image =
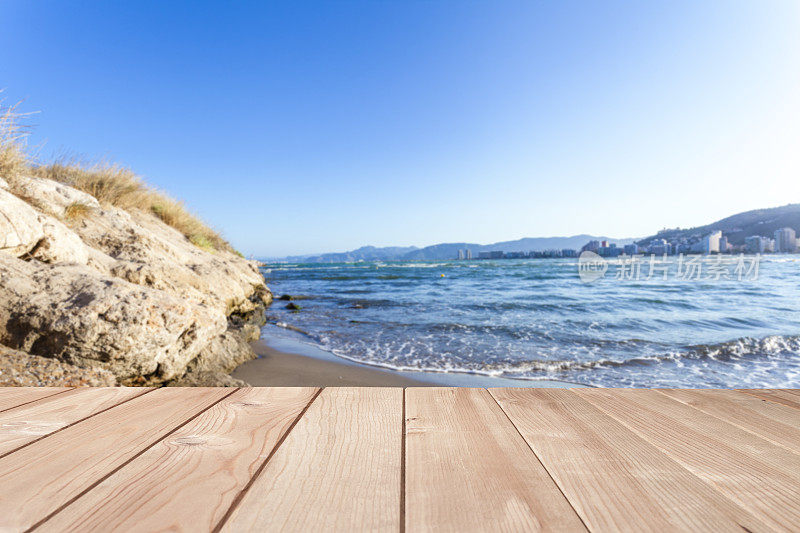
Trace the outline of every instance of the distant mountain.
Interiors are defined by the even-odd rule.
[[[555,249],[578,249],[591,240],[605,240],[621,245],[633,243],[634,239],[619,239],[582,234],[568,237],[525,238],[517,240],[501,242],[485,245],[474,243],[442,243],[422,248],[412,247],[385,247],[381,248],[370,246],[364,247],[348,252],[301,256],[291,256],[280,260],[292,262],[345,262],[360,261],[421,260],[445,260],[457,258],[459,250],[469,249],[475,259],[481,251],[501,251],[505,252],[536,251]]]
[[[747,236],[756,235],[772,237],[777,229],[789,227],[800,231],[800,204],[789,204],[781,207],[754,210],[741,213],[728,217],[707,225],[686,229],[677,228],[663,230],[657,234],[637,241],[638,244],[648,244],[652,239],[661,238],[669,241],[684,238],[701,237],[719,229],[727,238],[729,243],[735,245],[742,244]]]
[[[605,240],[621,245],[633,243],[635,239],[619,239],[584,234],[567,237],[524,238],[512,241],[505,241],[487,245],[471,243],[449,243],[433,245],[406,253],[400,260],[436,260],[453,259],[458,256],[458,250],[469,249],[472,253],[473,257],[477,257],[480,252],[492,251],[515,252],[522,252],[558,249],[579,249],[590,240]]]
[[[292,256],[281,259],[290,262],[343,262],[366,261],[379,261],[392,260],[402,256],[407,253],[419,249],[413,246],[407,247],[383,247],[365,246],[348,252],[334,253],[326,253],[318,255]]]

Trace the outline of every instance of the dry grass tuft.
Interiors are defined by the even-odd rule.
[[[92,195],[101,203],[129,210],[138,210],[151,213],[168,225],[178,230],[197,246],[210,251],[214,250],[233,251],[232,247],[216,232],[187,210],[182,203],[146,186],[138,176],[129,169],[117,165],[101,164],[89,165],[74,161],[61,162],[37,167],[33,170],[38,176],[63,183]]]
[[[138,210],[151,213],[182,233],[186,238],[199,247],[211,251],[216,250],[234,252],[233,248],[215,231],[187,210],[183,204],[149,187],[131,170],[118,165],[101,163],[89,164],[74,160],[64,160],[48,165],[35,165],[31,163],[24,146],[28,130],[19,120],[26,115],[16,112],[17,105],[4,108],[0,99],[0,177],[7,180],[13,192],[36,207],[36,200],[25,196],[24,187],[17,186],[18,177],[25,174],[34,175],[63,183],[92,195],[102,204],[111,205],[127,210]],[[72,204],[65,209],[64,217],[69,220],[76,220],[89,216],[92,207],[82,204]]]
[[[134,209],[148,210],[150,191],[132,171],[116,165],[102,164],[87,165],[76,161],[62,161],[46,166],[39,166],[34,169],[34,173],[38,176],[60,182],[92,195],[102,204],[112,205],[124,209]]]
[[[89,216],[93,210],[92,206],[85,203],[75,202],[66,207],[64,213],[64,218],[69,221],[76,221],[81,220]]]
[[[167,224],[175,228],[182,233],[194,244],[201,248],[209,250],[220,250],[233,251],[233,247],[216,232],[187,210],[183,203],[172,199],[162,194],[152,191],[151,197],[150,211]]]
[[[25,148],[25,140],[29,129],[22,124],[20,119],[26,115],[17,112],[18,103],[12,106],[4,106],[0,99],[0,176],[12,185],[15,180],[30,167]]]

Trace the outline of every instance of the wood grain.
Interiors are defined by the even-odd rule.
[[[223,531],[377,531],[398,531],[400,522],[400,497],[403,390],[398,388],[327,388],[314,401],[256,479],[223,527]]]
[[[64,387],[0,387],[0,412],[4,411],[57,394],[63,393],[71,389]]]
[[[484,530],[503,531],[538,530],[585,531],[583,524],[552,479],[489,392],[483,389],[425,388],[408,388],[406,393],[406,526],[413,531],[469,531]]]
[[[793,530],[800,521],[800,457],[793,453],[739,428],[653,390],[599,389],[576,389],[574,393],[579,395],[641,436],[684,466],[697,476],[709,482],[721,493],[752,513],[759,519],[776,530]]]
[[[234,391],[230,389],[196,388],[163,388],[133,399],[23,448],[0,459],[0,529],[23,530],[31,527],[92,487],[110,473],[187,420]]]
[[[703,390],[683,389],[681,390],[660,390],[661,393],[723,420],[790,450],[800,455],[800,410],[732,390]]]
[[[767,526],[720,494],[710,486],[646,441],[568,389],[490,389],[492,393],[520,431],[590,530],[603,531],[736,530],[744,527],[751,531],[768,530]]]
[[[0,531],[243,530],[427,531],[522,530],[594,531],[795,530],[800,522],[800,392],[792,390],[732,391],[597,389],[550,390],[413,388],[409,389],[238,389],[0,389],[0,399],[13,405],[0,413]]]
[[[120,388],[86,388],[74,389],[27,404],[0,414],[0,457],[18,448],[54,432],[68,425],[125,401],[148,392],[151,389],[118,387]]]
[[[800,409],[800,397],[787,390],[769,389],[762,389],[758,390],[752,389],[740,389],[738,392],[750,395],[793,408]]]
[[[38,530],[45,531],[79,530],[83,531],[162,530],[179,531],[212,530],[225,514],[237,495],[242,491],[275,445],[317,392],[315,388],[249,388],[240,390],[218,403],[150,449],[42,525]]]

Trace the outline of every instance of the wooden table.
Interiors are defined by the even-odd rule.
[[[0,531],[126,530],[257,531],[471,530],[646,531],[764,531],[800,529],[800,392],[793,390],[476,389],[437,388],[160,388],[98,388],[94,389],[2,388],[0,392]]]

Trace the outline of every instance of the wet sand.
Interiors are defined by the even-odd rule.
[[[564,382],[519,380],[468,374],[456,374],[421,372],[402,372],[351,362],[309,345],[280,339],[259,340],[252,345],[259,358],[241,365],[232,373],[233,377],[243,380],[253,386],[313,386],[320,387],[353,386],[414,387],[427,386],[484,387],[573,387],[578,385]]]
[[[424,386],[428,384],[390,372],[364,365],[349,364],[344,361],[340,363],[300,354],[280,351],[259,340],[252,346],[260,358],[241,365],[232,373],[233,377],[241,379],[254,386],[312,386],[319,387],[342,386],[389,386],[393,387]]]

